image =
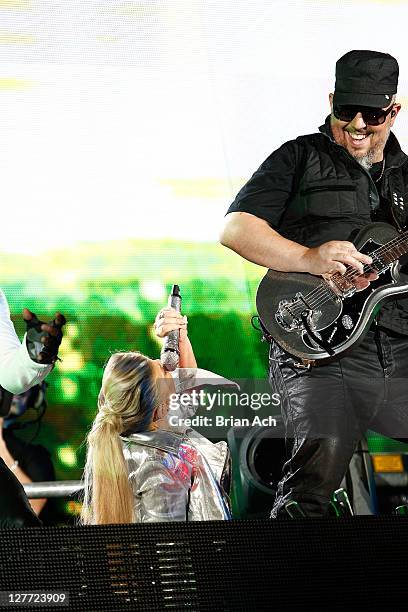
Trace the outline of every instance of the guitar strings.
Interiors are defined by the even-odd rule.
[[[305,296],[305,301],[313,308],[323,305],[333,297],[333,291],[328,283],[323,280],[320,285]],[[369,264],[365,264],[363,267],[363,272],[361,273],[348,265],[348,271],[343,275],[343,279],[350,281],[369,272],[379,272]],[[296,314],[300,314],[303,310],[303,306],[293,308],[293,311],[298,310]]]
[[[322,305],[328,301],[333,297],[333,292],[328,283],[324,281],[322,281],[321,285],[313,290],[305,296],[305,299],[312,308],[315,308]],[[349,265],[347,266],[348,270],[343,276],[343,279],[350,281],[368,272],[378,272],[371,264],[365,264],[363,267],[363,272],[361,273]],[[303,307],[299,307],[297,315],[298,314],[302,313]]]
[[[321,286],[313,290],[308,294],[305,297],[311,307],[316,307],[325,303],[331,299],[332,295],[328,295],[328,291],[331,291],[330,286],[322,281]],[[396,247],[400,243],[402,244],[408,236],[408,232],[405,233],[396,237],[384,245],[372,252],[370,256],[379,256],[379,254]],[[361,275],[358,271],[348,266],[349,270],[342,276],[347,280],[352,280]],[[363,268],[363,274],[369,271],[378,271],[369,264],[365,264]],[[292,313],[296,315],[301,313],[304,308],[295,306]],[[325,295],[325,299],[322,301],[319,300]],[[316,300],[318,301],[312,304],[312,300]]]
[[[328,292],[332,291],[329,285],[323,281],[322,282],[321,286],[314,289],[304,297],[312,308],[320,306],[330,300],[333,296],[328,294]],[[405,232],[401,235],[397,236],[386,244],[381,246],[370,254],[371,257],[378,257],[389,250],[390,250],[399,246],[408,238],[408,232]],[[370,264],[365,264],[363,267],[363,272],[361,273],[349,265],[347,267],[349,268],[343,276],[343,279],[351,280],[368,272],[379,272]],[[294,306],[293,310],[293,314],[300,314],[304,308]],[[326,298],[321,300],[324,296]]]

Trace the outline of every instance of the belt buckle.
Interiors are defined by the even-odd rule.
[[[312,366],[314,366],[316,365],[316,361],[315,360],[305,359],[301,359],[301,361],[292,363],[294,366],[303,369],[310,370]]]

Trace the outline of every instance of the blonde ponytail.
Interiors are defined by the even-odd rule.
[[[120,435],[124,431],[136,429],[138,425],[143,429],[150,423],[157,400],[157,391],[153,380],[150,360],[139,353],[115,353],[109,360],[105,369],[98,401],[98,412],[87,438],[88,449],[84,475],[84,497],[81,518],[83,524],[129,523],[134,521],[134,501]]]

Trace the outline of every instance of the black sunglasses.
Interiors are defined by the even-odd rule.
[[[385,110],[381,108],[364,107],[353,105],[333,105],[333,114],[338,120],[349,122],[353,120],[357,113],[361,113],[365,124],[373,126],[383,124],[387,116],[393,109],[394,105]]]

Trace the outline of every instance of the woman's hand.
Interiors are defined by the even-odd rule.
[[[163,338],[170,332],[179,329],[179,349],[180,353],[179,368],[196,368],[197,365],[192,346],[188,337],[187,326],[187,317],[182,315],[172,307],[165,307],[157,314],[154,324],[155,333],[158,337]]]
[[[155,320],[154,325],[155,332],[158,337],[163,338],[168,335],[171,331],[180,330],[180,341],[182,342],[186,340],[187,336],[187,317],[181,315],[176,309],[169,307],[167,307],[160,310]]]

